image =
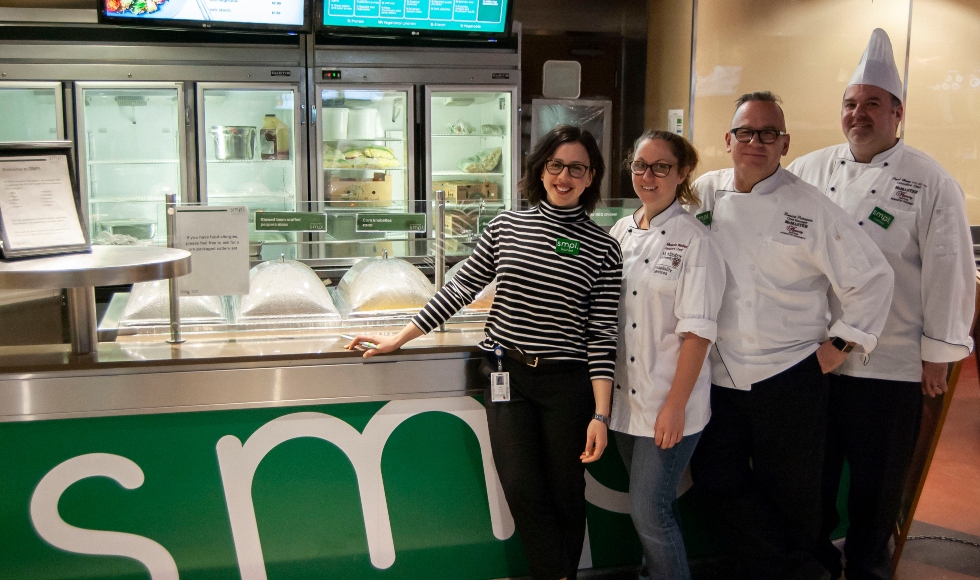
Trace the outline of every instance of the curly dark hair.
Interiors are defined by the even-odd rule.
[[[545,135],[526,159],[523,176],[519,183],[519,190],[528,200],[531,206],[539,205],[547,196],[541,177],[547,162],[560,145],[571,143],[579,143],[587,150],[592,176],[592,182],[584,191],[579,199],[579,203],[587,213],[593,212],[600,198],[600,186],[605,173],[605,164],[600,150],[593,135],[588,131],[572,125],[558,125]]]

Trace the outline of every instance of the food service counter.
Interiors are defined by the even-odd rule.
[[[159,335],[122,336],[89,357],[72,356],[66,345],[0,348],[0,520],[0,577],[65,578],[315,578],[326,572],[342,578],[506,578],[527,575],[527,567],[492,462],[478,376],[480,324],[455,324],[414,341],[399,353],[366,359],[344,349],[338,330],[190,335],[184,344],[170,345]],[[615,451],[587,469],[588,525],[582,568],[605,569],[637,564],[640,550],[628,514],[626,474]]]

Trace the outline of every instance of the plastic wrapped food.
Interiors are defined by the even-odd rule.
[[[168,324],[170,319],[169,281],[159,280],[150,282],[143,282],[134,284],[120,320],[120,326],[140,326]],[[226,322],[219,296],[184,296],[179,298],[181,324],[221,324]]]
[[[500,161],[502,153],[502,149],[499,147],[495,148],[490,148],[480,151],[476,154],[462,159],[458,164],[458,168],[462,171],[470,173],[490,173],[496,168]]]
[[[492,136],[497,136],[505,134],[505,126],[497,124],[483,124],[481,128],[483,135]]]
[[[299,261],[265,261],[250,270],[250,293],[242,298],[236,319],[240,322],[247,322],[265,318],[339,318],[339,312],[322,282],[313,270]]]
[[[494,300],[496,288],[496,280],[494,280],[480,291],[474,299],[466,308],[473,310],[489,310]],[[453,279],[467,261],[463,260],[446,272],[446,281]]]
[[[474,127],[469,123],[461,119],[460,119],[455,122],[448,125],[448,132],[452,135],[472,135],[475,131]]]
[[[424,274],[411,264],[404,260],[396,258],[373,257],[363,259],[353,266],[343,277],[338,285],[338,291],[346,301],[351,313],[360,313],[378,311],[415,311],[425,305],[434,293],[433,287]]]

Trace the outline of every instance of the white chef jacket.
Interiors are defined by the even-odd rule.
[[[922,372],[921,361],[950,362],[965,358],[973,348],[970,325],[974,307],[976,270],[962,190],[957,182],[931,158],[899,141],[894,147],[875,156],[870,163],[856,163],[847,143],[822,149],[795,160],[787,169],[816,187],[847,212],[877,244],[895,272],[895,290],[888,318],[874,354],[866,366],[854,357],[849,357],[839,371],[852,376],[920,382]],[[873,215],[876,208],[885,213]]]
[[[893,273],[880,251],[849,215],[814,188],[779,166],[773,175],[755,185],[749,194],[734,191],[734,169],[714,171],[701,176],[694,185],[702,200],[702,207],[694,211],[704,223],[710,214],[710,229],[727,265],[727,281],[718,320],[718,339],[711,353],[713,383],[746,391],[751,385],[780,373],[812,354],[831,335],[857,344],[856,351],[872,352],[886,320],[893,287]],[[842,312],[828,332],[831,321],[827,292],[832,291],[840,299]]]
[[[638,436],[655,437],[654,428],[657,416],[669,393],[676,370],[680,348],[687,331],[714,342],[717,334],[716,321],[725,283],[725,268],[722,256],[711,240],[710,233],[676,201],[652,219],[648,229],[639,229],[633,216],[620,219],[609,233],[620,242],[623,254],[623,283],[619,307],[619,336],[610,429]],[[710,416],[710,366],[706,357],[687,403],[685,413],[684,436],[702,431]]]

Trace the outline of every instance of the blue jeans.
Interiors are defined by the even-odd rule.
[[[659,448],[652,437],[633,436],[615,431],[616,442],[630,476],[630,487],[629,491],[632,519],[639,536],[651,580],[667,579],[672,580],[690,580],[691,576],[681,532],[674,515],[673,506],[679,481],[697,445],[701,432],[683,437],[679,443],[666,450]]]

